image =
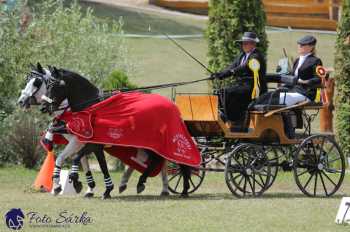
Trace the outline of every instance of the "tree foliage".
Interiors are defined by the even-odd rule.
[[[12,110],[11,106],[18,94],[19,87],[23,82],[23,78],[29,70],[29,64],[40,62],[45,65],[52,65],[73,70],[84,75],[97,84],[99,84],[112,70],[119,69],[129,72],[129,64],[126,58],[127,51],[124,41],[120,35],[123,33],[122,28],[122,21],[109,23],[100,21],[93,15],[93,11],[90,9],[83,11],[76,0],[68,6],[64,6],[63,1],[48,0],[50,1],[41,1],[39,5],[33,7],[29,10],[19,0],[14,10],[0,11],[0,87],[2,90],[0,94],[0,108],[5,110],[7,114]],[[30,16],[30,22],[22,22],[29,12]]]
[[[30,71],[29,64],[39,62],[45,65],[51,65],[75,71],[87,77],[100,87],[104,79],[114,70],[119,69],[128,74],[131,67],[127,59],[127,50],[122,35],[122,21],[104,22],[94,16],[92,10],[88,9],[83,11],[76,1],[71,1],[68,5],[59,0],[35,1],[38,5],[25,6],[21,0],[17,0],[17,5],[10,8],[0,8],[0,125],[0,141],[6,148],[0,150],[0,164],[6,162],[23,164],[27,167],[34,167],[43,152],[38,148],[38,140],[40,136],[40,131],[45,128],[48,123],[47,119],[35,112],[31,112],[31,117],[28,117],[28,113],[14,109],[20,88],[24,85],[24,77]]]
[[[346,155],[350,155],[350,77],[350,11],[350,0],[343,0],[343,9],[341,19],[338,25],[338,32],[336,44],[335,62],[336,80],[336,90],[337,94],[336,99],[336,126],[337,136],[340,142],[342,149]]]
[[[209,46],[209,65],[211,70],[215,72],[219,71],[226,67],[240,52],[240,47],[235,41],[241,38],[244,32],[247,31],[255,32],[261,41],[258,45],[258,48],[265,56],[267,51],[268,45],[267,37],[265,29],[266,22],[266,18],[262,2],[261,0],[211,0],[209,3],[209,23],[207,31],[207,34]]]

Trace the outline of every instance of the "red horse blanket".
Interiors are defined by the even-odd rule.
[[[147,156],[135,148],[141,148],[151,150],[168,160],[178,163],[196,167],[200,166],[201,160],[201,156],[186,127],[182,120],[178,109],[171,101],[166,98],[156,94],[146,94],[135,92],[131,93],[119,93],[101,102],[87,108],[83,111],[71,113],[66,113],[60,118],[65,121],[70,132],[76,135],[82,143],[95,143],[107,145],[105,150],[112,155],[117,157],[127,164],[141,172],[143,172],[147,166]],[[159,173],[160,167],[158,167],[156,173],[152,173],[152,176]]]

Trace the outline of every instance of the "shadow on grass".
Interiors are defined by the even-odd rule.
[[[216,193],[218,194],[212,193],[214,194],[193,194],[186,198],[184,198],[179,195],[162,196],[154,195],[123,195],[113,196],[109,201],[123,201],[128,202],[151,201],[179,201],[188,200],[193,201],[200,200],[198,201],[206,200],[210,201],[211,200],[249,200],[254,199],[258,200],[271,199],[297,199],[295,198],[302,199],[302,198],[309,199],[314,199],[311,197],[309,197],[301,193],[266,193],[262,196],[258,197],[251,197],[239,198],[229,193]],[[339,199],[346,196],[345,194],[337,194],[331,197],[332,198]],[[95,199],[100,198],[96,196]],[[323,197],[316,197],[318,199]],[[328,199],[324,197],[323,198]]]
[[[296,193],[290,193],[281,192],[277,193],[264,193],[264,195],[260,198],[266,199],[283,198],[288,199],[297,198],[301,199],[300,198],[310,199],[315,198],[317,199],[322,198],[326,199],[329,198],[334,198],[338,199],[347,196],[344,194],[336,194],[330,197],[309,197],[300,192],[301,193],[294,192]]]

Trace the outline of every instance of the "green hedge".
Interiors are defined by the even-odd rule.
[[[338,138],[344,154],[350,157],[350,45],[347,41],[347,37],[350,36],[350,0],[343,0],[343,9],[341,19],[338,25],[338,34],[336,44],[335,63],[336,79],[336,94],[337,92],[336,101],[336,130]]]
[[[266,22],[266,18],[262,2],[261,0],[215,0],[211,0],[209,3],[209,22],[207,32],[209,47],[209,66],[212,71],[216,72],[221,70],[227,66],[240,52],[240,46],[235,41],[241,38],[244,31],[250,31],[255,32],[261,41],[258,45],[259,50],[266,56],[268,45],[267,37],[265,29]]]

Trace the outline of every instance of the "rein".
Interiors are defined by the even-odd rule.
[[[52,112],[60,111],[61,110],[65,110],[73,106],[79,106],[93,102],[97,100],[100,101],[104,100],[112,96],[117,92],[133,92],[145,90],[150,90],[167,88],[191,84],[204,81],[211,80],[210,76],[209,78],[206,78],[192,81],[184,82],[171,83],[158,85],[148,86],[130,89],[126,88],[120,89],[116,89],[103,91],[102,96],[95,98],[70,106],[59,108],[55,109],[57,110],[52,110]]]

